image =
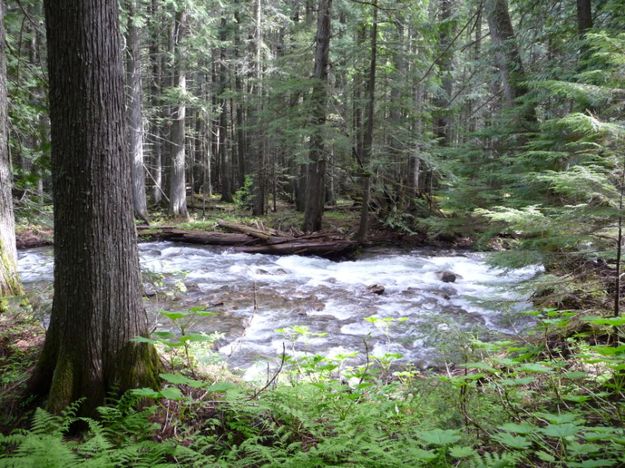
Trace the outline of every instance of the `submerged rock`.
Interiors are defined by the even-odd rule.
[[[144,286],[144,297],[152,297],[156,296],[157,292],[156,289],[154,285],[149,283],[145,283]]]
[[[374,284],[367,287],[367,290],[372,293],[378,295],[383,295],[385,291],[385,287],[381,285],[377,284]]]
[[[457,279],[462,279],[462,276],[457,274],[450,271],[443,271],[437,273],[438,278],[443,282],[448,283],[452,283],[456,282]]]

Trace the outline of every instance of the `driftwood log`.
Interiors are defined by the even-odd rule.
[[[261,235],[261,230],[252,227],[230,223],[225,225],[219,224],[224,228],[240,232],[211,232],[196,230],[184,230],[173,227],[155,227],[137,226],[139,237],[145,239],[154,239],[193,244],[224,246],[230,247],[236,252],[282,255],[318,256],[331,259],[338,259],[348,257],[354,253],[359,246],[357,242],[327,235],[317,234],[307,236],[291,237],[283,233],[279,235],[271,235],[268,231]]]

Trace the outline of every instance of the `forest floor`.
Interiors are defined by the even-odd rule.
[[[267,228],[297,236],[304,234],[301,230],[303,223],[303,213],[296,211],[291,204],[277,203],[276,211],[270,210],[263,216],[252,216],[249,210],[243,209],[235,204],[221,202],[216,196],[204,202],[197,200],[189,202],[189,218],[185,220],[175,220],[168,216],[166,211],[155,210],[150,213],[150,227],[155,229],[167,227],[185,230],[216,232],[225,232],[219,223],[223,221],[248,225],[262,229]],[[386,225],[375,217],[375,213],[370,213],[370,227],[366,246],[400,245],[404,247],[412,247],[429,246],[443,248],[473,248],[474,240],[468,237],[454,236],[444,236],[430,237],[424,232],[409,232]],[[18,213],[18,222],[16,228],[16,241],[18,249],[52,245],[53,241],[53,223],[51,210],[44,210],[34,213]],[[350,200],[339,200],[335,206],[327,207],[324,213],[323,227],[320,233],[334,238],[353,239],[359,226],[360,208]]]

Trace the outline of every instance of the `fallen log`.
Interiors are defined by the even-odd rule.
[[[265,231],[249,226],[241,224],[228,222],[221,220],[218,222],[218,226],[222,228],[227,230],[249,235],[263,240],[268,240],[272,237],[272,233]]]
[[[227,247],[231,247],[238,252],[257,254],[318,256],[331,259],[337,259],[348,257],[355,252],[359,245],[356,241],[324,237],[317,238],[315,237],[309,238],[305,236],[301,238],[291,237],[271,236],[265,239],[242,233],[209,232],[196,230],[183,230],[170,227],[160,228],[137,226],[139,238],[171,241],[184,243]]]
[[[39,247],[49,246],[53,245],[53,234],[51,229],[42,231],[27,230],[25,231],[16,233],[16,245],[17,249],[25,249]]]
[[[149,228],[136,226],[139,237],[144,238],[160,240],[166,240],[174,242],[184,242],[194,244],[225,246],[250,245],[260,241],[258,239],[246,234],[217,232],[194,230],[183,230],[175,228]]]
[[[339,259],[349,257],[355,252],[358,247],[357,243],[349,240],[302,241],[296,240],[275,244],[235,247],[235,251],[254,254],[287,255],[318,256],[330,259]]]

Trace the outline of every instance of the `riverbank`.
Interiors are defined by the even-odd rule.
[[[217,369],[200,369],[169,336],[155,339],[164,361],[162,390],[138,389],[102,408],[100,421],[87,420],[89,428],[78,435],[67,431],[78,419],[72,409],[56,420],[39,409],[32,424],[27,401],[13,399],[12,419],[6,420],[7,400],[2,401],[3,430],[30,425],[33,429],[7,438],[0,435],[1,463],[18,464],[26,458],[46,460],[50,466],[63,466],[68,460],[98,462],[101,466],[173,464],[180,466],[320,466],[348,464],[358,466],[538,466],[622,466],[625,441],[624,381],[625,351],[606,344],[605,335],[624,321],[586,317],[584,334],[569,334],[557,340],[543,340],[544,335],[569,327],[576,318],[565,312],[550,311],[540,315],[535,329],[522,341],[486,343],[467,338],[462,348],[466,362],[434,373],[413,368],[393,369],[391,360],[380,360],[368,355],[365,364],[346,368],[347,356],[326,357],[322,355],[283,360],[279,369],[268,374],[262,384],[252,386]],[[22,313],[7,312],[0,320],[0,345],[8,343],[3,325],[14,322]],[[19,359],[24,377],[33,362],[34,352]],[[7,376],[6,360],[0,360],[1,375]],[[5,384],[0,395],[7,396]],[[337,369],[345,371],[339,379]]]

